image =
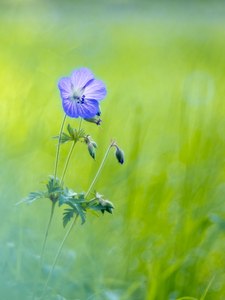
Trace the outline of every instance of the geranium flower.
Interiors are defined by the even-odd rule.
[[[94,78],[94,76],[91,71],[87,68],[80,68],[73,71],[70,77],[64,77],[59,80],[58,85],[59,90],[61,95],[63,108],[65,112],[69,117],[76,118],[80,117],[83,118],[92,118],[100,112],[99,105],[99,101],[103,100],[107,93],[106,88],[103,82]]]

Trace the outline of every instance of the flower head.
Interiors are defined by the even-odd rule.
[[[59,80],[58,85],[59,90],[61,95],[63,108],[65,112],[69,117],[76,118],[80,117],[83,118],[92,118],[100,112],[99,101],[103,100],[107,93],[106,88],[103,82],[94,78],[94,76],[91,71],[87,68],[81,68],[73,71],[70,77],[64,77]]]

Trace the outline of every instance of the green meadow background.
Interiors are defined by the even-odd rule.
[[[101,128],[89,123],[83,123],[86,132],[90,134],[99,146],[96,161],[92,160],[83,145],[79,144],[75,150],[65,181],[67,185],[79,192],[87,190],[111,139],[115,138],[125,153],[125,164],[120,166],[112,152],[94,188],[115,204],[113,215],[107,214],[98,217],[88,214],[86,223],[81,226],[79,221],[65,244],[43,299],[50,300],[212,300],[225,299],[225,132],[225,3],[217,1],[81,1],[1,0],[0,7],[0,195],[0,300],[38,299],[34,294],[41,291],[59,245],[66,231],[62,225],[62,208],[57,208],[49,234],[43,268],[39,268],[40,252],[50,212],[51,203],[44,199],[29,205],[14,205],[33,191],[43,189],[48,176],[53,174],[56,146],[56,141],[52,137],[58,134],[63,115],[57,83],[60,77],[67,76],[76,68],[83,66],[90,68],[98,78],[107,84],[108,95],[101,105],[103,122]],[[70,147],[66,144],[62,148],[59,169],[60,173]],[[69,124],[78,126],[78,120],[70,119]]]

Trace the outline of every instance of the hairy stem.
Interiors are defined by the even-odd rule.
[[[85,195],[85,199],[88,196],[97,180],[102,170],[104,165],[109,153],[112,146],[114,146],[114,142],[112,142],[107,149],[101,163],[95,176],[89,187],[89,188]]]
[[[73,152],[75,145],[77,142],[77,140],[74,140],[69,153],[67,157],[65,165],[63,171],[62,176],[60,182],[60,184],[63,183],[64,178],[67,171],[69,162],[71,158],[71,156]],[[78,129],[78,136],[81,129],[82,119],[81,117]]]
[[[44,288],[42,294],[41,298],[43,297],[48,285],[50,279],[53,272],[58,259],[61,252],[64,244],[71,231],[74,226],[79,215],[77,213],[73,221],[65,235],[59,247],[55,257],[50,271],[49,272]]]
[[[40,258],[41,266],[43,262],[43,258],[46,245],[48,235],[50,226],[52,221],[53,216],[56,202],[52,202],[51,211],[48,223],[46,230],[44,239],[41,252]]]
[[[55,202],[52,202],[51,210],[48,224],[46,230],[42,247],[40,258],[41,266],[43,262],[43,258],[46,245],[48,235],[49,231],[52,221],[54,213],[55,206]],[[60,147],[60,143],[61,137],[65,122],[66,118],[66,114],[65,114],[62,122],[59,134],[58,142],[57,146],[56,155],[54,171],[54,180],[56,180],[58,166]]]
[[[67,170],[70,159],[74,149],[75,145],[77,141],[74,140],[69,153],[67,157],[65,165],[63,171],[62,176],[60,182],[60,184],[62,184]]]
[[[52,265],[51,270],[50,270],[44,287],[41,298],[43,297],[48,285],[50,279],[54,270],[55,266],[60,255],[64,244],[71,231],[74,226],[79,215],[77,213],[71,225],[65,235],[59,247]],[[71,158],[75,145],[76,144],[78,140],[74,140],[68,155],[67,158],[63,171],[62,176],[60,182],[60,184],[62,184]],[[80,121],[78,129],[78,136],[79,134],[81,129],[82,119],[80,119]],[[62,125],[59,138],[61,138],[62,130],[63,130],[63,126]],[[59,147],[59,143],[58,145],[57,152],[57,159],[58,157]],[[56,163],[55,174],[56,176],[57,170],[57,165]],[[64,117],[64,121],[63,124],[64,126],[65,119]],[[53,210],[54,212],[54,207]]]
[[[54,175],[54,179],[56,179],[58,167],[59,158],[60,146],[61,137],[62,133],[66,118],[66,114],[65,114],[62,122],[59,135],[57,147],[56,156],[55,162]]]

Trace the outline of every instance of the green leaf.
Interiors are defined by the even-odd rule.
[[[76,129],[73,129],[69,123],[67,126],[67,129],[70,136],[72,139],[73,141],[75,139],[76,131]]]
[[[73,141],[73,138],[65,133],[64,132],[61,134],[60,143],[63,144],[67,142],[72,141]]]
[[[66,204],[70,201],[79,194],[77,194],[77,193],[72,190],[71,190],[67,188],[65,188],[61,194],[60,192],[59,199],[59,206],[62,206],[60,205]]]
[[[67,204],[72,208],[74,209],[76,213],[80,216],[81,220],[81,224],[84,224],[86,220],[86,216],[85,207],[84,208],[82,204],[86,202],[85,201],[81,199],[79,200],[75,199],[72,199],[68,200],[66,204]]]
[[[59,142],[61,143],[59,144],[63,144],[70,141],[73,141],[73,138],[72,138],[67,134],[63,132],[61,135],[60,140]],[[59,136],[54,136],[56,137],[52,137],[58,139],[59,139]]]
[[[65,227],[69,221],[70,221],[74,214],[74,209],[70,208],[66,209],[65,208],[63,215],[63,226]]]
[[[38,192],[31,192],[28,196],[18,203],[19,204],[24,202],[30,204],[35,201],[42,198],[46,198],[46,193],[41,191],[36,191]]]

